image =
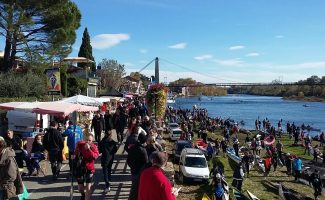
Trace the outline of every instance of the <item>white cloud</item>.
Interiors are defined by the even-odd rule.
[[[148,50],[146,49],[140,49],[139,52],[143,54],[149,53],[148,52]]]
[[[233,46],[229,47],[229,50],[238,50],[246,48],[244,47],[246,46],[238,45],[237,46]]]
[[[208,60],[214,57],[210,54],[204,54],[206,55],[202,55],[194,57],[194,59],[201,61]]]
[[[119,44],[122,41],[126,41],[130,39],[130,34],[120,33],[118,34],[101,34],[97,35],[92,39],[91,44],[94,49],[107,49]]]
[[[238,58],[234,59],[220,60],[215,60],[215,62],[221,65],[228,66],[243,66],[244,63],[245,62]]]
[[[276,35],[275,38],[280,39],[285,37],[282,35]]]
[[[187,44],[188,43],[179,43],[169,46],[168,47],[168,48],[177,49],[182,49],[186,48]]]
[[[254,52],[253,53],[249,53],[245,55],[248,57],[255,57],[260,56],[260,53]]]

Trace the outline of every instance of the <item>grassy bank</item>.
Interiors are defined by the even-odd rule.
[[[293,100],[298,101],[313,102],[325,102],[325,98],[312,96],[310,97],[303,97],[295,96],[292,96],[288,97],[283,97],[284,100]]]
[[[274,183],[280,183],[286,185],[287,187],[304,194],[309,198],[313,197],[313,189],[309,186],[299,183],[294,183],[294,177],[286,175],[286,169],[287,168],[283,167],[274,172],[272,167],[270,173],[268,177],[264,177],[264,175],[259,173],[254,169],[250,172],[250,176],[244,180],[243,185],[243,191],[244,195],[247,195],[246,189],[254,194],[261,199],[281,199],[278,194],[278,190],[273,188],[267,184],[267,181]],[[194,183],[188,184],[181,184],[176,178],[176,187],[182,187],[182,188],[177,199],[186,200],[201,200],[204,193],[209,194],[207,195],[212,196],[212,187],[211,183],[207,184]],[[213,160],[224,167],[225,177],[230,187],[232,182],[234,163],[225,156],[219,155],[209,161],[209,166],[211,170],[213,164]],[[304,148],[300,146],[292,146],[294,140],[290,140],[288,136],[284,135],[281,140],[284,145],[284,150],[291,153],[306,159],[312,159],[312,156],[304,155]],[[208,133],[208,137],[214,139],[218,138],[222,139],[221,131],[219,130],[214,133]],[[242,145],[245,138],[246,134],[241,133],[237,135]],[[169,141],[166,136],[167,142],[167,149],[172,150],[173,142]],[[177,175],[179,165],[174,164],[174,168]],[[196,133],[192,141],[195,141],[197,135]],[[253,136],[257,133],[253,131],[251,136]],[[262,151],[262,156],[266,153]],[[318,199],[325,199],[325,198],[321,197]],[[172,153],[169,151],[170,155]]]

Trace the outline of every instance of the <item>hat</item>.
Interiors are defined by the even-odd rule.
[[[5,141],[5,140],[1,135],[0,137],[0,141]]]

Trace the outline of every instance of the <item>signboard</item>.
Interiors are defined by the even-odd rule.
[[[60,95],[61,91],[61,87],[60,72],[59,68],[49,68],[51,69],[46,69],[45,74],[46,72],[47,78],[47,84],[48,94],[51,95]]]

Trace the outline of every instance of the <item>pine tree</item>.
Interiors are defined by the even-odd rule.
[[[0,37],[5,37],[5,43],[3,65],[0,70],[5,72],[10,70],[14,65],[15,59],[18,57],[29,62],[36,62],[38,58],[46,60],[51,60],[54,58],[62,58],[68,55],[72,50],[72,45],[74,44],[76,36],[76,30],[80,27],[81,14],[76,4],[69,0],[59,0],[61,1],[45,0],[40,1],[32,0],[17,1],[5,0],[0,0]]]
[[[84,57],[90,60],[94,61],[94,58],[92,54],[92,47],[90,43],[90,37],[88,32],[87,27],[86,27],[83,33],[82,43],[79,50],[78,57]],[[96,68],[95,63],[90,64],[88,63],[78,63],[78,67],[84,68],[85,70],[85,67],[90,67],[91,69],[91,71],[95,72],[96,70]]]

